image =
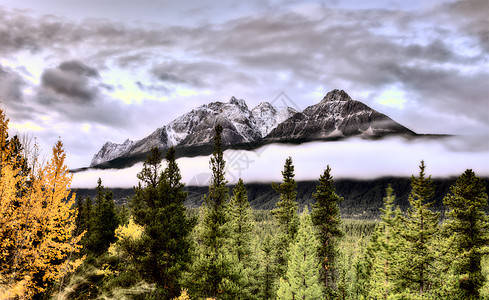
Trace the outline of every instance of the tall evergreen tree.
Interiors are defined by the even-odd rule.
[[[197,230],[197,240],[199,244],[199,255],[195,263],[192,276],[192,286],[190,286],[195,296],[199,297],[226,298],[232,299],[237,290],[235,274],[232,269],[231,257],[229,253],[229,232],[227,224],[229,217],[227,214],[227,204],[229,196],[229,192],[226,186],[225,171],[225,164],[222,147],[222,126],[218,125],[215,127],[214,150],[210,160],[210,167],[212,171],[211,182],[208,193],[204,198],[204,202],[201,208],[201,212],[200,221]]]
[[[317,249],[319,242],[317,239],[310,216],[306,208],[300,219],[300,226],[298,230],[296,242],[292,243],[285,278],[280,278],[279,288],[277,292],[277,299],[323,299],[323,294],[321,289],[321,285],[319,281],[319,274],[320,264],[317,255]]]
[[[97,192],[96,201],[90,209],[88,204],[86,204],[87,222],[86,228],[87,232],[86,235],[87,237],[85,246],[88,253],[95,257],[100,255],[107,251],[111,243],[115,242],[116,238],[115,235],[115,231],[120,222],[115,207],[112,191],[105,189],[100,178],[99,177],[96,188]]]
[[[229,212],[230,244],[232,251],[239,262],[243,262],[249,258],[251,254],[251,236],[253,228],[252,210],[248,200],[245,187],[242,179],[240,178],[233,191],[233,195],[230,199],[228,208]]]
[[[240,288],[238,294],[239,299],[255,299],[258,288],[257,285],[257,275],[258,267],[252,251],[252,233],[254,226],[254,222],[252,216],[252,209],[248,201],[246,189],[242,179],[240,178],[234,189],[228,205],[229,217],[230,218],[228,224],[230,232],[230,239],[229,243],[231,256],[237,261],[235,267],[239,272],[239,284]]]
[[[369,294],[372,299],[389,299],[400,292],[399,281],[399,260],[400,262],[399,250],[402,246],[402,241],[400,235],[401,212],[399,208],[394,209],[395,196],[390,185],[386,190],[387,194],[383,201],[385,206],[380,209],[382,213],[380,222],[376,228],[376,236],[374,249],[374,255],[370,279],[369,290]]]
[[[281,184],[272,183],[272,186],[275,191],[280,194],[280,199],[276,205],[278,207],[271,211],[278,225],[278,232],[276,237],[277,255],[277,268],[280,277],[284,275],[287,267],[287,254],[290,243],[294,240],[298,229],[299,221],[297,210],[298,205],[296,201],[297,191],[296,192],[297,184],[295,180],[294,168],[292,158],[288,157],[285,162],[284,169],[282,172],[283,180]]]
[[[103,185],[102,186],[102,182],[101,178],[98,178],[97,183],[96,189],[95,208],[96,206],[98,213],[101,210],[103,201],[105,197],[105,189]]]
[[[175,150],[171,146],[166,155],[167,167],[159,175],[160,166],[158,160],[161,156],[161,152],[157,148],[153,149],[141,173],[138,174],[138,178],[143,181],[144,186],[139,185],[136,189],[136,194],[133,200],[133,206],[136,223],[143,226],[144,230],[140,242],[140,246],[144,253],[138,260],[143,277],[148,279],[156,284],[155,296],[161,299],[170,299],[178,296],[181,289],[181,279],[183,272],[187,270],[191,260],[191,244],[190,234],[194,226],[193,221],[186,216],[186,209],[184,204],[187,194],[184,190],[184,185],[181,181],[181,175],[175,157]]]
[[[277,269],[275,261],[276,254],[275,253],[275,245],[272,236],[268,233],[264,238],[260,246],[260,252],[259,261],[260,267],[259,271],[258,276],[259,289],[257,294],[259,299],[272,299],[276,296],[276,291]]]
[[[487,206],[488,202],[488,198],[484,180],[476,176],[474,172],[469,169],[464,172],[450,188],[450,193],[444,198],[443,202],[448,208],[447,219],[444,225],[444,229],[449,237],[449,257],[451,262],[450,271],[456,278],[456,298],[461,299],[481,299],[480,290],[486,280],[482,273],[481,260],[484,255],[489,254],[487,246],[489,243],[489,219],[484,210]]]
[[[86,218],[85,220],[86,213],[85,211],[86,209],[83,197],[78,196],[76,200],[75,205],[76,214],[75,223],[76,227],[75,231],[78,235],[85,231],[86,229]]]
[[[344,234],[340,228],[341,222],[341,217],[338,205],[343,199],[336,194],[334,184],[333,178],[330,174],[331,170],[328,165],[322,176],[320,176],[317,188],[317,192],[313,194],[316,202],[313,206],[311,214],[312,221],[315,226],[318,239],[320,243],[318,249],[318,256],[321,262],[320,277],[322,283],[325,298],[331,298],[335,295],[337,288],[337,281],[338,277],[337,266],[337,259],[339,254],[338,241]]]
[[[408,199],[410,204],[407,212],[407,216],[403,219],[403,227],[401,231],[401,235],[404,241],[404,252],[401,277],[402,277],[402,285],[405,289],[407,293],[418,293],[420,296],[430,291],[430,277],[434,276],[433,269],[433,263],[436,256],[436,252],[433,246],[434,238],[439,231],[439,213],[431,211],[430,208],[433,204],[432,200],[434,196],[434,186],[430,176],[426,177],[424,160],[420,162],[420,172],[418,177],[412,176],[411,181],[411,191]]]

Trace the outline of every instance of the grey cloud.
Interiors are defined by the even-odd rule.
[[[481,72],[471,75],[465,75],[453,70],[442,70],[418,68],[406,68],[399,75],[404,85],[418,94],[418,101],[424,105],[428,105],[449,113],[456,115],[464,115],[489,125],[489,107],[487,103],[487,95],[489,95],[489,72]]]
[[[159,80],[173,84],[188,85],[200,88],[205,87],[213,88],[217,82],[229,82],[235,80],[245,84],[251,84],[254,80],[250,75],[246,74],[242,71],[232,69],[228,64],[202,60],[204,61],[193,62],[171,61],[155,65],[150,72]]]
[[[179,84],[185,84],[188,82],[184,80],[173,74],[164,72],[160,72],[156,74],[155,74],[159,80],[172,83]],[[155,73],[157,72],[156,70]]]
[[[7,67],[0,66],[0,101],[7,103],[10,103],[14,105],[19,105],[23,102],[23,98],[22,89],[26,84],[23,78],[16,71],[11,69]]]
[[[155,56],[151,53],[143,52],[142,53],[123,55],[117,58],[117,65],[123,68],[135,68],[140,67],[148,62],[148,60],[149,60]]]
[[[60,69],[64,71],[70,72],[80,76],[97,77],[99,76],[98,72],[96,69],[89,67],[81,62],[77,61],[65,61],[67,62],[63,62],[57,67]]]
[[[109,60],[124,68],[149,68],[148,72],[163,85],[140,81],[139,89],[149,91],[164,88],[171,89],[172,85],[187,85],[200,88],[224,89],[238,85],[250,90],[291,88],[301,85],[304,91],[319,86],[334,88],[333,84],[344,82],[358,90],[379,90],[394,83],[408,88],[410,94],[424,105],[452,113],[462,114],[487,122],[486,95],[487,72],[481,71],[468,75],[459,70],[472,69],[487,63],[487,55],[473,56],[460,53],[451,38],[476,37],[482,48],[487,41],[487,0],[477,1],[459,1],[441,6],[444,10],[436,13],[437,17],[416,12],[382,9],[372,10],[355,10],[322,8],[314,19],[282,9],[267,9],[265,13],[256,14],[222,23],[205,23],[193,27],[149,25],[138,27],[95,19],[74,23],[55,17],[32,18],[26,15],[9,13],[0,14],[0,51],[11,53],[18,50],[58,49],[66,46],[90,48],[88,56],[102,64]],[[51,98],[60,95],[69,99],[92,101],[97,97],[97,89],[87,84],[97,74],[72,62],[64,67],[46,70],[42,77],[43,88],[52,90]],[[442,19],[457,25],[455,29],[447,29]],[[182,53],[191,60],[173,57],[172,53]],[[280,73],[288,74],[289,78],[283,80],[278,78]],[[453,66],[444,66],[447,62]]]
[[[68,44],[72,47],[81,46],[86,47],[89,45],[96,49],[117,45],[119,49],[115,52],[120,53],[128,50],[129,48],[151,46],[161,46],[169,43],[168,37],[160,28],[154,29],[150,29],[130,28],[121,23],[117,23],[96,19],[89,19],[76,23],[72,22],[60,17],[49,15],[45,15],[38,17],[34,17],[22,11],[8,11],[0,7],[0,53],[8,55],[21,50],[27,50],[33,52],[38,52],[48,48],[54,50],[58,47],[62,49]]]
[[[98,89],[89,85],[89,77],[98,77],[98,72],[94,69],[89,67],[80,62],[74,61],[62,62],[57,68],[45,70],[41,77],[41,87],[47,92],[51,91],[58,95],[66,97],[66,100],[70,101],[85,102],[92,102],[97,97]]]
[[[442,5],[442,13],[444,13],[446,18],[444,21],[447,22],[458,24],[461,30],[465,31],[467,34],[476,38],[485,52],[489,52],[489,19],[488,15],[489,7],[489,1],[485,0],[459,0]]]
[[[136,84],[137,86],[140,90],[152,93],[155,92],[159,93],[162,92],[166,94],[170,94],[172,91],[173,90],[163,85],[145,84],[139,81],[137,81]]]
[[[115,87],[112,85],[107,84],[103,83],[101,83],[98,85],[101,89],[102,88],[106,90],[111,91],[115,90]]]

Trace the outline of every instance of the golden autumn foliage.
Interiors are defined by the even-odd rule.
[[[61,141],[54,146],[52,156],[48,163],[41,166],[34,157],[28,173],[20,169],[18,161],[26,158],[15,152],[8,141],[8,120],[0,108],[0,299],[19,298],[29,298],[34,294],[45,291],[49,284],[59,281],[62,276],[78,267],[82,263],[81,259],[72,259],[81,246],[77,245],[82,236],[73,237],[75,226],[75,211],[72,207],[76,195],[69,197],[71,177],[64,162],[66,157]]]
[[[178,297],[171,299],[174,300],[191,300],[190,296],[188,295],[187,290],[182,290],[181,295]],[[215,298],[207,298],[204,300],[215,300]]]
[[[115,235],[117,239],[117,241],[111,244],[108,250],[108,253],[115,256],[120,256],[122,251],[124,253],[124,243],[133,243],[139,239],[143,233],[144,228],[134,222],[133,218],[130,218],[128,224],[124,225],[119,225],[115,231]]]
[[[186,290],[182,290],[181,295],[178,297],[171,299],[174,300],[190,300],[190,298]]]

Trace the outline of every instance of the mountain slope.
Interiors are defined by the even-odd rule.
[[[265,102],[250,110],[244,100],[232,97],[228,103],[214,102],[202,105],[179,117],[163,127],[157,129],[150,135],[138,141],[134,142],[128,140],[123,144],[118,144],[107,142],[97,154],[92,158],[91,167],[96,166],[117,158],[127,158],[147,153],[153,146],[164,150],[174,146],[181,148],[196,148],[208,146],[213,144],[215,125],[220,124],[223,128],[222,139],[225,146],[240,144],[252,143],[259,141],[280,123],[296,112],[293,108],[285,108],[279,111],[270,104]]]
[[[342,90],[332,90],[319,103],[308,107],[300,113],[288,106],[278,111],[271,103],[263,102],[250,110],[244,100],[232,97],[228,103],[216,102],[202,105],[179,117],[163,127],[157,129],[147,137],[135,142],[127,140],[122,144],[106,143],[98,153],[92,159],[91,167],[115,167],[120,168],[144,159],[152,147],[157,147],[164,151],[172,146],[179,149],[179,154],[185,156],[205,155],[212,152],[214,128],[218,123],[223,127],[222,140],[225,148],[231,148],[252,149],[268,143],[283,142],[301,142],[325,139],[335,139],[354,136],[371,137],[382,137],[388,135],[417,136],[414,132],[399,124],[387,116],[376,111],[361,102],[351,99],[349,95]]]
[[[380,137],[387,135],[416,135],[414,132],[399,124],[387,116],[376,111],[359,101],[352,100],[348,94],[342,90],[333,90],[326,95],[320,103],[307,107],[303,112],[294,114],[293,116],[280,124],[264,138],[272,141],[285,139],[290,140],[310,140],[341,137],[359,136]]]

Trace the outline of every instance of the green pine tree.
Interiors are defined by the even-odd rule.
[[[86,211],[86,206],[83,198],[79,196],[76,201],[75,205],[76,213],[76,217],[75,221],[76,227],[75,231],[78,235],[85,231],[87,228],[85,215],[86,217],[85,209]]]
[[[355,295],[355,299],[369,299],[369,293],[371,289],[371,279],[373,272],[373,268],[375,260],[376,254],[379,250],[378,244],[379,245],[378,241],[380,234],[380,230],[375,230],[372,235],[371,235],[367,244],[363,251],[360,255],[354,266],[355,272],[355,280],[352,293]]]
[[[204,203],[201,208],[200,222],[197,228],[197,242],[199,243],[198,256],[194,265],[190,288],[194,297],[209,297],[223,299],[232,299],[238,290],[236,285],[237,277],[233,267],[233,257],[229,252],[229,241],[230,233],[228,229],[229,216],[227,213],[227,204],[229,196],[229,192],[226,185],[225,172],[225,162],[223,157],[222,142],[222,126],[218,125],[215,127],[214,150],[210,160],[210,165],[212,172],[211,182],[208,193],[204,198]]]
[[[259,266],[259,271],[257,281],[259,285],[258,292],[258,299],[271,299],[275,298],[276,294],[277,267],[275,261],[276,255],[275,250],[275,244],[273,239],[271,235],[267,234],[263,239],[260,245]]]
[[[98,212],[96,216],[96,229],[99,233],[100,243],[100,253],[106,252],[110,245],[112,243],[116,241],[115,232],[120,223],[119,217],[115,207],[113,196],[113,192],[109,190],[105,190],[103,198],[101,202],[98,206]]]
[[[482,273],[481,260],[484,255],[489,254],[489,250],[487,246],[489,243],[489,219],[484,210],[487,206],[488,202],[488,198],[484,180],[476,176],[472,170],[467,170],[457,179],[456,184],[450,187],[450,192],[443,200],[444,204],[448,207],[447,218],[444,227],[448,237],[449,254],[448,258],[451,263],[449,271],[455,278],[455,297],[459,299],[481,299],[480,290],[486,280]]]
[[[319,274],[320,264],[317,255],[317,248],[319,244],[314,229],[310,216],[306,208],[301,217],[296,241],[291,246],[285,278],[281,278],[279,284],[279,288],[277,292],[277,299],[323,299],[323,295],[319,278]]]
[[[405,290],[405,294],[416,294],[423,295],[430,292],[435,274],[433,264],[436,257],[435,238],[439,232],[439,213],[429,210],[433,203],[429,201],[434,198],[434,186],[430,176],[426,177],[424,161],[421,161],[419,177],[412,176],[411,181],[411,192],[408,199],[410,204],[407,212],[407,216],[403,219],[403,227],[400,233],[403,238],[404,251],[403,260],[401,268],[401,285]]]
[[[175,151],[172,146],[165,156],[167,165],[164,171],[159,174],[161,153],[157,148],[152,149],[151,154],[138,177],[144,183],[136,188],[136,194],[133,200],[134,221],[145,229],[139,242],[143,253],[137,260],[143,277],[156,284],[154,296],[160,299],[171,299],[179,295],[181,288],[181,279],[183,272],[187,270],[191,260],[192,243],[190,235],[194,225],[193,220],[187,217],[184,204],[187,194],[184,190],[184,185],[181,181],[181,174],[175,158]]]
[[[390,185],[386,190],[387,196],[383,199],[384,207],[380,209],[382,213],[380,222],[376,228],[376,234],[373,259],[369,287],[369,294],[372,299],[389,299],[395,295],[401,290],[399,284],[399,260],[400,262],[399,250],[402,246],[402,242],[400,234],[401,212],[399,208],[394,209],[395,196]]]
[[[232,251],[239,262],[244,262],[250,258],[251,252],[251,242],[252,238],[251,236],[253,229],[252,210],[248,200],[245,187],[242,179],[240,178],[233,191],[233,195],[230,199],[228,209],[229,212],[230,244]]]
[[[320,243],[318,249],[318,256],[321,262],[320,277],[323,288],[325,298],[330,299],[336,294],[337,288],[338,273],[337,266],[337,259],[339,255],[338,242],[340,238],[344,235],[340,227],[341,223],[341,217],[338,205],[343,199],[336,194],[334,184],[333,178],[330,173],[331,169],[328,165],[322,176],[320,176],[317,191],[313,196],[316,202],[313,206],[311,214],[312,221],[315,226],[318,239]]]
[[[275,191],[280,194],[280,199],[276,205],[278,207],[271,211],[279,227],[276,237],[277,257],[277,271],[279,272],[278,276],[283,276],[287,268],[287,255],[290,243],[293,241],[297,233],[299,222],[297,210],[298,205],[296,201],[297,191],[297,184],[295,180],[294,167],[292,163],[292,158],[288,157],[285,162],[284,169],[282,172],[283,180],[281,184],[272,183],[272,186]]]
[[[258,267],[253,256],[252,247],[252,233],[254,226],[252,215],[252,209],[248,201],[246,189],[242,179],[240,178],[233,191],[233,195],[230,199],[228,207],[229,215],[230,219],[228,223],[230,234],[230,253],[237,262],[235,267],[239,273],[239,285],[240,287],[238,295],[239,299],[255,299],[258,288],[257,279],[256,281]]]
[[[116,210],[112,191],[105,189],[100,178],[97,180],[97,194],[95,203],[93,205],[91,199],[87,199],[85,204],[86,224],[86,229],[87,231],[82,242],[85,241],[86,253],[95,258],[106,252],[110,245],[112,243],[116,241],[115,232],[120,223],[117,212]]]

